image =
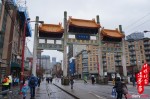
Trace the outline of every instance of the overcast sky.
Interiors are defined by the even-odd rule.
[[[100,22],[101,26],[107,29],[113,29],[118,28],[119,25],[122,25],[123,29],[124,30],[126,35],[130,34],[136,31],[141,32],[145,30],[150,30],[150,0],[26,0],[26,4],[28,8],[29,16],[31,20],[35,20],[35,16],[39,16],[39,20],[43,21],[48,24],[58,24],[59,22],[63,23],[64,13],[64,11],[67,11],[67,16],[72,16],[73,18],[86,19],[90,19],[96,18],[96,15],[99,15],[100,19]],[[51,57],[57,57],[57,61],[58,61],[62,60],[63,54],[57,51],[53,51],[49,50],[51,51],[44,51],[43,54],[47,55],[47,53]],[[33,50],[33,34],[32,37],[27,39],[31,40],[27,43],[27,44],[32,52]],[[150,37],[150,35],[146,33],[145,37],[146,36]],[[32,22],[32,27],[34,30],[34,26]]]

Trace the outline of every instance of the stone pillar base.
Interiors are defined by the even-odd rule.
[[[61,79],[61,84],[64,85],[69,85],[69,78],[68,77],[64,77],[62,78]]]
[[[97,80],[96,83],[101,84],[108,84],[108,78],[106,77],[99,77],[95,80]]]

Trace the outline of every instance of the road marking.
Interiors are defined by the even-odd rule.
[[[105,98],[100,96],[94,93],[90,92],[89,93],[95,96],[99,99],[107,99]]]

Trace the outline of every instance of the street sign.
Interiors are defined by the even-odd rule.
[[[79,40],[90,40],[90,35],[88,34],[75,34],[76,39]]]
[[[98,41],[96,40],[78,40],[74,38],[68,38],[67,43],[68,44],[73,44],[86,45],[98,45]]]
[[[46,38],[40,37],[38,38],[37,49],[41,49],[52,50],[63,50],[63,39],[58,39],[52,38],[54,39],[50,38]]]

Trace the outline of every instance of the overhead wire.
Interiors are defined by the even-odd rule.
[[[125,29],[130,28],[128,27],[132,26],[142,20],[146,17],[150,15],[150,13],[149,13],[145,15],[134,22],[124,28]]]
[[[140,24],[128,30],[128,31],[131,30],[132,30],[140,26],[141,26],[150,21],[150,19],[148,20],[147,20]]]

